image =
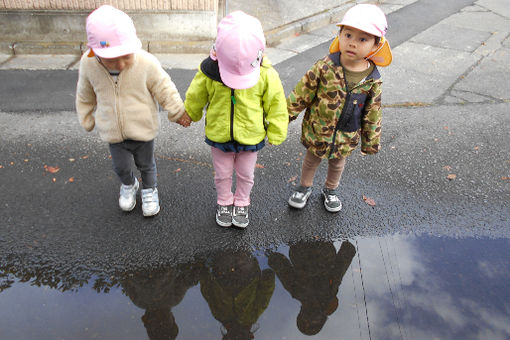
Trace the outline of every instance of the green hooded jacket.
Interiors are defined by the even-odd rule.
[[[267,57],[264,57],[260,70],[260,78],[256,85],[247,89],[232,89],[223,84],[219,75],[217,62],[209,58],[205,59],[201,64],[199,70],[192,81],[186,93],[185,102],[185,110],[193,121],[199,121],[202,117],[204,109],[207,105],[206,111],[205,132],[207,139],[217,143],[237,142],[244,145],[256,145],[264,140],[266,135],[270,144],[279,145],[286,139],[288,124],[288,114],[285,95],[278,73],[274,69]]]

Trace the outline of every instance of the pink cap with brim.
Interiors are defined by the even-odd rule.
[[[388,27],[386,17],[383,11],[378,6],[370,4],[358,4],[348,10],[345,14],[341,22],[336,24],[339,26],[347,26],[355,28],[378,37],[384,37]]]
[[[88,43],[87,46],[92,49],[97,56],[104,58],[115,58],[134,53],[141,49],[142,44],[139,38],[137,37],[136,32],[132,19],[124,12],[108,5],[103,5],[91,13],[87,18],[86,27]]]
[[[260,75],[260,66],[265,48],[265,39],[262,26],[259,20],[240,11],[235,11],[223,18],[218,25],[218,32],[214,48],[216,53],[216,59],[211,52],[211,56],[218,61],[220,76],[224,84],[233,89],[246,89],[252,87],[258,82]]]

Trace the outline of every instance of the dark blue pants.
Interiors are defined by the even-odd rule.
[[[132,168],[132,159],[140,172],[142,180],[142,189],[155,188],[157,185],[157,173],[156,164],[154,156],[154,140],[147,142],[135,141],[131,140],[127,140],[120,143],[109,144],[109,147],[112,158],[113,169],[124,185],[132,185],[135,181],[135,177]]]

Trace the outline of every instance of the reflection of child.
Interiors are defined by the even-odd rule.
[[[200,281],[200,289],[204,298],[207,302],[214,318],[221,322],[225,331],[221,340],[253,339],[257,321],[268,306],[275,288],[275,273],[270,269],[261,270],[257,260],[250,252],[240,251],[234,252],[226,250],[214,254],[206,266]]]
[[[388,26],[384,14],[376,5],[360,4],[347,11],[342,21],[338,25],[340,27],[337,50],[317,62],[308,70],[287,99],[290,120],[296,119],[300,112],[306,109],[302,125],[301,143],[308,149],[303,161],[300,185],[292,194],[288,202],[290,206],[300,209],[305,206],[311,193],[314,175],[322,159],[328,159],[328,169],[326,182],[322,192],[326,211],[339,212],[342,206],[336,192],[344,167],[346,157],[351,154],[361,140],[361,151],[365,154],[374,154],[379,152],[381,131],[381,77],[374,62],[384,67],[391,62],[391,51],[388,44],[383,38]],[[380,53],[386,53],[385,59]]]
[[[223,227],[236,226],[244,229],[249,223],[248,209],[258,151],[264,146],[266,136],[270,144],[278,145],[284,141],[287,133],[288,117],[284,92],[278,73],[273,68],[269,60],[264,56],[265,38],[259,20],[240,11],[236,11],[223,18],[219,24],[217,38],[210,56],[201,63],[200,68],[187,90],[185,104],[187,114],[194,121],[200,120],[203,114],[203,109],[207,106],[206,112],[205,141],[211,146],[217,196],[216,223]],[[236,172],[236,192],[232,194],[232,175],[234,168]]]
[[[356,253],[355,247],[348,241],[343,242],[338,253],[332,242],[301,242],[291,246],[289,250],[289,259],[280,253],[269,253],[268,264],[275,272],[284,287],[293,297],[301,302],[301,309],[297,317],[297,327],[303,334],[312,335],[319,333],[330,315],[337,310],[338,304],[337,293],[342,280]]]
[[[132,211],[136,204],[136,196],[139,184],[131,168],[132,158],[141,174],[142,180],[142,208],[144,216],[155,216],[160,210],[157,186],[157,171],[154,156],[154,139],[157,135],[159,124],[158,101],[168,113],[168,119],[179,123],[184,126],[190,125],[183,119],[184,107],[176,87],[155,57],[141,49],[141,42],[138,38],[131,18],[123,12],[111,6],[104,5],[92,12],[87,19],[86,26],[89,50],[81,57],[76,98],[76,107],[81,125],[89,132],[96,126],[101,138],[109,144],[114,170],[121,180],[119,203],[120,208],[125,211]]]

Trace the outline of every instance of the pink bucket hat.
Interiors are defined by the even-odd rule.
[[[132,20],[127,14],[120,10],[108,5],[103,5],[92,12],[88,17],[86,23],[86,29],[88,41],[87,46],[92,49],[97,56],[104,58],[114,58],[133,53],[141,49],[142,43],[137,37],[135,28]]]
[[[224,84],[233,89],[246,89],[252,87],[258,82],[260,75],[260,66],[265,48],[265,38],[261,23],[258,19],[247,14],[241,11],[235,11],[223,18],[218,25],[217,36],[213,49],[217,55],[211,53],[211,57],[218,62],[220,76]]]

